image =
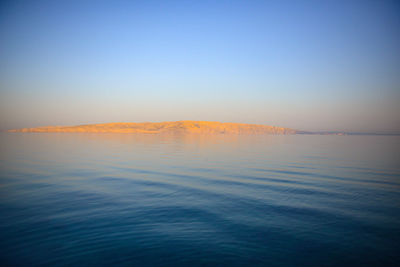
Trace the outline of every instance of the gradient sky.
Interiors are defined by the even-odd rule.
[[[0,129],[54,125],[70,125],[91,123],[190,120],[204,120],[266,124],[308,130],[400,131],[400,4],[395,1],[187,1],[0,1]]]

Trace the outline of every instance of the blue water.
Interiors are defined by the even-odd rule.
[[[44,134],[0,133],[0,266],[70,265],[77,266],[101,266],[122,265],[133,266],[322,266],[393,266],[400,261],[400,136],[328,136],[306,135],[284,136],[214,136],[95,134]]]

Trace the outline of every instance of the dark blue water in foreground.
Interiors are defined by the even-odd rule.
[[[37,134],[1,133],[0,138],[0,266],[79,265],[193,266],[202,265],[223,266],[297,266],[394,265],[400,261],[400,138],[396,136],[318,136],[314,135],[233,137],[229,136],[170,136],[113,134]]]

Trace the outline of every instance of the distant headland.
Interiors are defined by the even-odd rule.
[[[306,131],[289,128],[256,124],[234,123],[227,123],[212,121],[192,121],[187,120],[183,121],[161,122],[122,123],[124,122],[113,123],[91,124],[72,126],[47,126],[41,127],[6,130],[6,132],[35,133],[133,133],[156,134],[173,134],[177,133],[182,134],[224,134],[247,135],[260,135],[264,134],[283,135],[303,134],[310,135],[382,135],[399,136],[400,132],[354,132],[332,131]]]
[[[93,124],[73,126],[51,126],[32,128],[27,128],[8,130],[8,132],[23,132],[46,133],[144,133],[148,134],[179,133],[202,134],[292,134],[303,133],[293,129],[287,128],[264,125],[237,123],[228,123],[205,121],[176,121],[174,122],[158,122],[128,123],[115,123]]]

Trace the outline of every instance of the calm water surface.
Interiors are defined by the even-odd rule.
[[[0,133],[0,266],[77,265],[194,266],[198,265],[227,266],[315,266],[362,265],[381,266],[395,265],[400,259],[400,136],[319,136],[307,135],[285,136],[177,136],[110,134],[46,134]]]

